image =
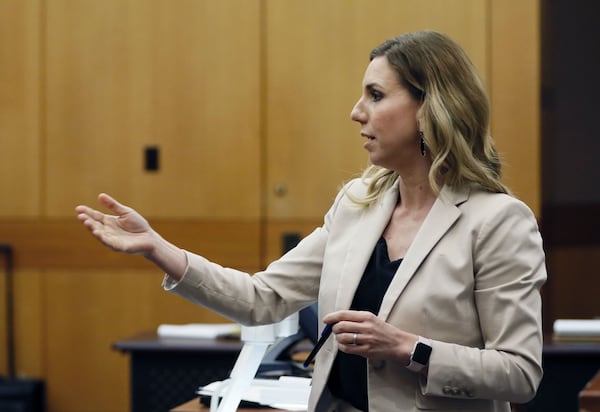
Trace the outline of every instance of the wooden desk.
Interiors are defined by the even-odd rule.
[[[113,348],[130,355],[131,412],[163,412],[182,404],[194,397],[199,386],[227,378],[243,346],[243,341],[227,339],[205,339],[161,338],[154,332],[145,332],[112,344]],[[293,348],[301,352],[312,348],[312,344],[302,342]]]
[[[548,336],[545,340],[542,358],[544,373],[537,395],[531,402],[519,406],[519,411],[534,412],[579,412],[579,393],[597,372],[600,368],[600,342],[555,342]]]
[[[235,340],[161,338],[154,332],[145,332],[114,343],[113,348],[130,355],[131,408],[131,412],[164,412],[193,398],[199,386],[227,378],[242,348],[242,342]]]
[[[184,404],[178,406],[169,412],[206,412],[210,409],[201,404],[199,398],[194,399],[189,401]],[[279,411],[278,409],[268,408],[258,408],[246,409],[242,408],[237,410],[240,412],[275,412]]]
[[[131,355],[131,386],[132,412],[163,412],[185,403],[195,396],[198,387],[227,377],[236,360],[242,345],[240,341],[188,339],[159,339],[155,332],[137,335],[113,344],[114,348]],[[543,350],[544,375],[536,397],[529,403],[517,406],[519,411],[532,412],[579,412],[579,394],[600,368],[600,343],[578,343],[554,342],[547,336]]]
[[[600,369],[595,376],[586,386],[583,391],[580,392],[579,397],[579,412],[600,412]]]
[[[207,408],[200,404],[200,402],[199,398],[195,398],[195,399],[189,401],[184,404],[180,405],[175,408],[172,409],[168,412],[198,412],[205,411],[208,409]]]

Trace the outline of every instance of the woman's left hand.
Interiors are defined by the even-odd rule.
[[[371,359],[395,359],[408,364],[410,360],[410,354],[419,336],[401,330],[379,318],[371,312],[365,311],[341,310],[329,314],[323,319],[326,324],[334,324],[332,329],[341,351],[351,354],[359,355]]]

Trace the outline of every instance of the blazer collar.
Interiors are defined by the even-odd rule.
[[[456,191],[444,186],[422,225],[404,258],[385,295],[380,309],[379,316],[386,320],[395,302],[430,251],[460,216],[460,211],[457,206],[468,199],[470,189],[465,189]],[[336,299],[336,309],[349,308],[358,285],[375,246],[389,221],[399,196],[399,180],[385,193],[381,201],[364,212],[357,224],[353,239],[347,252],[347,258],[344,264]]]
[[[434,247],[460,216],[461,212],[458,206],[467,200],[470,192],[469,188],[454,190],[449,187],[444,186],[414,239],[396,273],[383,299],[378,316],[383,319],[387,319],[395,303],[424,260]]]
[[[352,233],[352,237],[348,249],[345,254],[346,258],[342,268],[342,272],[339,278],[339,286],[337,291],[335,309],[346,309],[350,307],[357,287],[359,283],[376,244],[388,223],[398,199],[399,193],[397,180],[390,190],[387,191],[379,202],[368,208],[363,211]]]

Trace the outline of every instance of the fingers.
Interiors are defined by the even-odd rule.
[[[352,345],[357,346],[355,345],[360,345],[359,338],[360,335],[357,333],[347,333],[344,338],[350,340],[345,340],[346,344]]]
[[[360,354],[369,349],[372,344],[372,330],[376,322],[376,316],[372,313],[367,311],[341,310],[329,314],[324,317],[324,322],[330,324],[334,324],[333,331],[341,350],[348,353]]]
[[[99,202],[104,206],[116,214],[121,215],[125,214],[132,209],[122,204],[115,199],[109,195],[105,193],[101,193],[98,197]]]
[[[85,205],[78,205],[75,210],[81,215],[85,215],[92,219],[99,222],[103,222],[109,215],[106,214],[100,211]],[[118,205],[122,207],[124,206]]]
[[[351,333],[347,332],[335,334],[335,338],[339,345],[343,345],[345,349],[348,346],[359,346],[367,343],[366,341],[367,335],[356,332]]]
[[[323,320],[326,324],[337,323],[342,321],[353,322],[364,322],[372,319],[375,315],[370,312],[366,311],[344,310],[333,312],[325,316]]]
[[[338,346],[341,351],[349,354],[353,354],[361,356],[368,357],[369,356],[369,352],[372,348],[372,340],[370,335],[356,332],[350,333],[346,332],[344,333],[336,334],[335,336]]]
[[[95,234],[96,231],[101,227],[102,227],[106,220],[109,216],[99,211],[85,205],[79,205],[74,209],[77,213],[77,219],[81,221],[85,227]],[[114,202],[114,200],[107,195],[103,195],[107,197]]]
[[[119,216],[123,215],[131,211],[131,208],[123,205],[106,193],[101,193],[98,197],[99,203]],[[84,222],[88,219],[92,219],[99,222],[103,222],[107,215],[99,211],[84,205],[79,205],[74,208],[78,215],[78,219]]]
[[[84,206],[79,206],[75,209],[79,212],[78,213],[77,217],[87,229],[94,233],[97,229],[103,226],[105,221],[106,215],[100,212]]]
[[[75,208],[76,212],[78,213],[77,218],[85,224],[87,221],[91,220],[95,221],[102,222],[104,218],[104,214],[87,206],[81,205]]]

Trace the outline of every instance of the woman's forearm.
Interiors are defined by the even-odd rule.
[[[145,258],[153,263],[175,280],[180,281],[185,273],[187,266],[187,257],[184,250],[167,241],[154,230],[153,235],[156,239],[151,248],[148,252],[144,254]]]

